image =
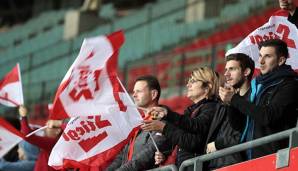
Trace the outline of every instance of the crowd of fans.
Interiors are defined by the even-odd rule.
[[[187,92],[186,96],[194,103],[185,109],[183,115],[172,111],[169,107],[159,104],[161,89],[157,78],[153,76],[143,76],[138,78],[135,83],[132,96],[136,105],[145,110],[144,123],[118,155],[106,170],[119,170],[123,171],[146,170],[171,163],[179,167],[183,161],[201,155],[209,153],[279,132],[296,126],[298,115],[297,111],[298,103],[298,80],[297,73],[286,62],[289,56],[287,44],[279,39],[265,40],[259,44],[259,58],[258,63],[260,74],[253,78],[255,63],[248,55],[240,53],[232,54],[226,57],[224,79],[221,79],[219,74],[209,67],[201,67],[193,70],[186,85]],[[49,120],[47,123],[48,127],[44,136],[32,135],[18,145],[18,159],[9,161],[4,158],[0,160],[0,171],[27,170],[44,171],[53,169],[47,165],[50,152],[61,134],[62,121]],[[211,170],[274,153],[279,149],[286,148],[288,144],[287,140],[281,140],[241,152],[215,159],[208,162],[204,165],[204,170]],[[298,26],[298,15],[297,8],[291,0],[279,0],[281,9],[289,11],[288,20]],[[26,107],[21,106],[19,109],[21,130],[25,135],[32,131],[28,124]]]

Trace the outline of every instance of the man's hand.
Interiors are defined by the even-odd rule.
[[[141,128],[145,131],[154,131],[162,133],[163,130],[165,126],[165,123],[161,121],[157,120],[144,120],[143,123],[145,124],[141,125]]]
[[[162,107],[153,107],[149,108],[146,112],[146,115],[150,115],[153,119],[157,119],[159,120],[167,115],[167,109],[166,109]]]
[[[165,156],[160,152],[156,151],[155,154],[154,158],[155,160],[155,165],[159,165],[160,164],[165,160]]]
[[[27,110],[25,106],[21,105],[19,108],[19,115],[22,117],[26,117],[27,115]]]
[[[235,93],[236,95],[236,90],[231,86],[227,87],[220,87],[219,90],[219,95],[223,103],[228,104],[230,103],[232,98]]]
[[[208,144],[207,147],[206,151],[207,155],[209,153],[215,152],[217,150],[215,146],[215,144],[216,143],[212,142]]]
[[[63,122],[62,120],[48,120],[46,123],[47,127],[50,128],[60,128]]]

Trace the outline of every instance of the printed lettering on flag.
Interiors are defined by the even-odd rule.
[[[117,58],[120,46],[123,44],[124,40],[123,32],[116,32],[106,36],[102,36],[85,39],[80,52],[76,60],[69,70],[58,89],[53,106],[53,111],[51,118],[56,119],[71,118],[58,142],[52,150],[48,164],[56,169],[67,168],[74,168],[95,167],[105,168],[113,158],[117,155],[128,140],[140,126],[142,118],[137,108],[124,88],[117,76]]]
[[[0,103],[7,106],[12,107],[18,106],[23,104],[23,95],[21,79],[20,68],[18,63],[9,73],[5,75],[5,76],[0,82]]]
[[[109,114],[97,115],[93,116],[72,118],[67,125],[62,135],[52,151],[49,161],[49,165],[57,169],[61,169],[63,165],[64,168],[76,166],[78,167],[85,166],[96,166],[105,167],[119,152],[127,142],[127,138],[131,136],[141,123],[141,118],[136,108],[132,106],[127,106],[127,110],[124,112],[117,107],[109,107]],[[127,94],[121,94],[121,99],[129,101]]]
[[[22,141],[24,136],[17,130],[3,119],[1,117],[0,120],[0,158],[1,158],[8,152],[17,144],[21,141]]]
[[[234,48],[229,50],[226,54],[227,57],[229,54],[238,53],[242,53],[246,54],[252,58],[255,62],[257,68],[259,68],[258,57],[259,59],[259,53],[258,44],[264,40],[273,39],[281,39],[287,43],[290,57],[287,61],[287,64],[292,66],[293,69],[298,69],[298,62],[297,58],[298,50],[298,31],[295,25],[291,23],[287,20],[288,13],[282,11],[270,17],[269,21],[251,33]]]
[[[117,79],[117,60],[119,49],[124,41],[124,36],[122,31],[119,31],[107,36],[101,36],[85,39],[82,45],[79,55],[70,68],[59,87],[53,104],[53,114],[49,116],[52,119],[62,119],[71,117],[82,116],[97,115],[109,112],[107,108],[117,105],[125,112],[124,102],[119,97],[119,93],[123,93],[124,91]]]

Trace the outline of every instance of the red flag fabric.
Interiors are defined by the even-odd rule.
[[[0,103],[7,106],[11,107],[15,107],[21,105],[23,105],[24,101],[23,98],[23,93],[21,80],[20,69],[19,64],[17,64],[9,73],[4,76],[4,77],[0,82]]]
[[[0,158],[1,158],[17,144],[21,141],[23,140],[24,136],[22,133],[17,130],[3,119],[1,117],[0,120]]]
[[[233,53],[243,53],[249,55],[255,62],[257,70],[259,67],[259,61],[258,63],[259,53],[258,44],[263,41],[270,39],[281,39],[287,43],[289,52],[289,58],[286,63],[292,66],[293,69],[298,70],[298,62],[297,58],[298,50],[298,30],[295,25],[287,20],[288,12],[283,10],[281,10],[276,12],[273,16],[270,17],[269,21],[262,26],[258,28],[251,33],[234,48],[227,51],[226,56]]]
[[[117,73],[117,59],[120,48],[124,41],[124,35],[122,31],[118,31],[107,36],[101,36],[85,39],[78,56],[66,74],[59,87],[56,94],[53,105],[53,112],[50,116],[51,119],[63,119],[71,117],[82,116],[98,115],[109,112],[108,108],[118,106],[123,111],[127,109],[120,94],[124,92],[123,88],[118,80]]]
[[[124,34],[120,31],[109,35],[85,39],[81,48],[80,53],[59,87],[54,103],[51,118],[59,119],[71,117],[58,142],[52,150],[48,164],[56,169],[69,168],[79,168],[83,170],[87,168],[105,168],[114,157],[119,153],[122,148],[134,134],[141,124],[142,118],[137,108],[122,85],[116,74],[118,51],[124,40]]]

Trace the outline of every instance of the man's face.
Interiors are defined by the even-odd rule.
[[[266,74],[270,72],[277,67],[278,67],[278,58],[275,51],[275,48],[273,47],[267,46],[269,47],[262,47],[260,50],[260,52],[258,61],[260,65],[260,71],[262,75]]]
[[[245,78],[244,74],[242,70],[239,62],[235,60],[230,60],[226,62],[225,71],[224,75],[226,80],[226,82],[227,84],[236,88],[237,88],[241,87],[245,79]]]
[[[153,102],[151,91],[148,86],[147,82],[145,81],[137,81],[134,86],[133,92],[133,96],[134,102],[135,102],[137,106],[147,108],[145,107],[149,107]]]
[[[292,0],[279,0],[279,4],[281,9],[287,10],[291,10],[295,8],[295,6]]]

